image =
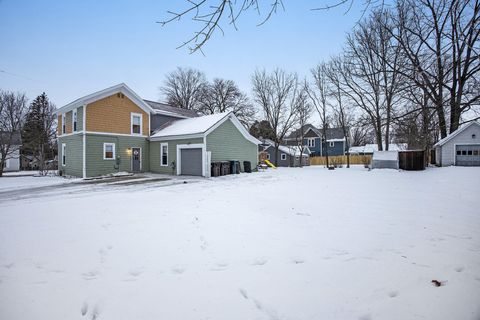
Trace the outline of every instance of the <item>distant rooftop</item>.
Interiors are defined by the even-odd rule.
[[[199,116],[196,111],[181,108],[172,106],[167,104],[153,101],[147,100],[144,99],[144,102],[148,104],[153,109],[165,112],[172,113],[172,115],[176,115],[190,118]]]

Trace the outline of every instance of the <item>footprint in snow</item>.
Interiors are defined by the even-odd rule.
[[[84,280],[96,280],[98,275],[99,275],[99,272],[95,270],[91,271],[85,273],[82,273],[82,276]]]
[[[453,269],[455,270],[455,271],[459,273],[463,271],[464,269],[464,267],[463,266],[459,266]]]
[[[312,215],[308,213],[298,212],[297,211],[296,215],[301,216],[310,216]]]
[[[14,266],[15,263],[14,262],[7,264],[3,265],[4,268],[9,269]]]
[[[359,320],[371,320],[372,318],[370,314],[366,314],[361,316],[360,315]]]
[[[176,274],[180,274],[184,273],[186,269],[182,267],[175,267],[171,269],[172,273]]]
[[[390,291],[389,293],[388,291],[388,296],[392,298],[396,297],[398,296],[398,292],[396,291]]]
[[[88,305],[86,301],[85,302],[84,301],[80,310],[81,311],[81,315],[84,316],[87,314],[88,310]]]
[[[297,264],[303,264],[305,261],[302,259],[294,259],[293,258],[292,263]]]
[[[257,259],[250,264],[253,266],[262,266],[264,265],[269,261],[265,258],[259,258]]]

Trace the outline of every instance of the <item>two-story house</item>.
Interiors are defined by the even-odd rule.
[[[348,150],[348,141],[349,137],[344,135],[342,128],[328,128],[326,131],[326,139],[322,139],[323,133],[322,135],[323,130],[317,128],[310,124],[308,124],[303,127],[304,135],[303,143],[311,151],[310,156],[324,156],[328,153],[329,156],[335,156],[344,155]],[[296,145],[298,137],[301,137],[300,128],[290,134],[285,140],[287,145]]]
[[[209,176],[210,162],[236,160],[241,162],[249,160],[254,168],[257,163],[259,141],[249,134],[233,113],[224,113],[205,116],[200,116],[193,111],[170,106],[165,104],[141,99],[132,89],[123,83],[80,98],[56,110],[58,121],[58,170],[64,175],[83,177],[93,177],[118,172],[143,172],[148,171],[158,173]]]

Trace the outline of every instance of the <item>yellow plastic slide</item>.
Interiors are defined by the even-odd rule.
[[[265,163],[269,166],[274,169],[278,168],[269,161],[270,160],[264,160]]]

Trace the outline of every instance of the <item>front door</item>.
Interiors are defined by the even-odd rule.
[[[132,148],[132,171],[135,172],[139,172],[141,169],[141,148]]]

